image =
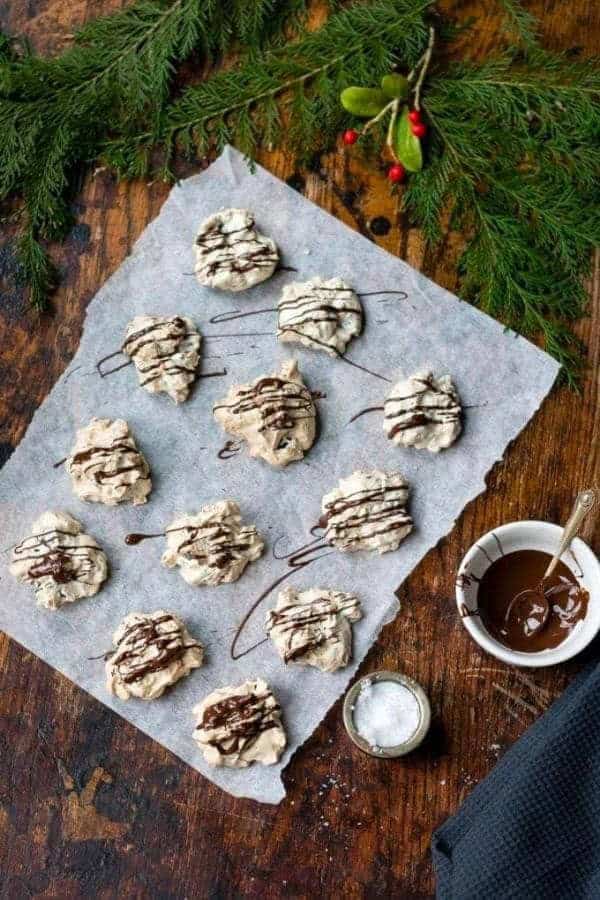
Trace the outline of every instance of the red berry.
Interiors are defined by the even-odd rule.
[[[355,144],[359,137],[359,135],[357,131],[353,129],[349,129],[344,132],[343,137],[343,142],[347,145],[351,145]]]
[[[404,181],[406,173],[404,166],[398,163],[393,165],[388,169],[387,176],[390,181],[394,183],[398,183]]]
[[[421,114],[419,110],[415,109],[409,111],[408,116],[409,121],[414,124],[417,124],[421,122]]]
[[[417,123],[411,125],[412,134],[418,138],[424,138],[427,132],[427,126],[422,123]]]

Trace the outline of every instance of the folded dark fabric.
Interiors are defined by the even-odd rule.
[[[437,878],[437,900],[566,900],[600,900],[600,664],[596,661],[579,675],[566,691],[505,755],[488,777],[474,790],[457,813],[443,824],[433,835],[432,849]]]

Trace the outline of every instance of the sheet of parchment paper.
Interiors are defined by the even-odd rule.
[[[78,354],[34,417],[25,437],[0,474],[3,549],[27,535],[31,522],[46,509],[64,509],[82,521],[108,554],[112,575],[100,594],[54,613],[35,607],[32,589],[16,584],[6,569],[10,553],[3,553],[0,628],[231,794],[275,803],[285,794],[279,773],[342,692],[380,630],[399,611],[394,592],[428,550],[449,532],[466,503],[485,489],[484,476],[531,417],[555,380],[558,365],[547,355],[342,224],[258,166],[253,175],[240,154],[228,148],[208,170],[175,186],[157,219],[147,227],[130,256],[91,301]],[[336,552],[293,575],[288,584],[357,591],[365,618],[354,626],[353,664],[333,675],[282,663],[270,641],[239,661],[230,660],[229,647],[235,628],[252,601],[286,569],[271,553],[277,537],[279,554],[304,544],[319,516],[321,496],[355,468],[401,470],[411,483],[414,532],[396,552],[380,556]],[[368,415],[348,426],[348,420],[364,407],[381,404],[391,385],[319,352],[277,342],[275,312],[219,325],[208,324],[215,313],[273,307],[285,282],[317,276],[346,278],[360,292],[405,290],[409,299],[366,298],[366,331],[348,347],[347,356],[389,377],[426,366],[452,374],[466,406],[464,433],[454,447],[439,454],[397,448],[383,434],[381,412]],[[321,433],[305,460],[278,471],[243,452],[224,462],[216,457],[226,438],[212,417],[212,406],[232,384],[274,371],[289,357],[296,357],[309,387],[327,396],[319,402]],[[265,554],[233,585],[198,588],[188,586],[176,571],[160,566],[163,538],[128,548],[122,539],[129,531],[161,532],[174,516],[227,496],[239,501],[245,521],[255,523],[268,542]],[[111,647],[111,634],[125,613],[166,608],[180,614],[206,647],[206,664],[157,701],[121,701],[106,693],[103,660],[90,660]],[[237,770],[209,769],[192,739],[192,708],[209,690],[257,676],[267,678],[283,708],[289,746],[278,765]],[[120,347],[128,320],[143,313],[192,316],[205,336],[203,372],[228,367],[228,377],[200,379],[190,400],[179,408],[164,395],[150,395],[139,387],[133,366],[102,380],[95,374],[95,362]],[[94,416],[127,419],[152,468],[154,489],[146,506],[85,504],[73,495],[66,470],[51,465],[71,451],[75,430]],[[199,222],[221,207],[250,207],[262,232],[276,239],[284,265],[296,267],[297,273],[281,271],[260,286],[236,295],[200,287],[193,276],[193,242]],[[271,595],[253,617],[242,641],[246,646],[263,636],[264,616],[277,597]],[[242,333],[271,332],[261,337],[242,337]],[[210,339],[211,333],[236,336]]]

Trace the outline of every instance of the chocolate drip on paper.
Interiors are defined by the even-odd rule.
[[[373,407],[368,407],[362,410],[353,416],[348,422],[349,425],[363,416],[371,412],[377,411],[381,411],[385,408],[382,406],[371,406]]]
[[[227,460],[232,458],[239,453],[242,447],[242,442],[233,440],[227,440],[222,448],[217,452],[217,457],[222,460]]]
[[[336,551],[329,549],[329,544],[321,541],[321,537],[314,540],[285,556],[275,558],[280,559],[287,559],[289,570],[272,582],[252,604],[240,623],[233,638],[230,648],[230,654],[232,659],[236,660],[248,654],[269,639],[265,638],[239,653],[234,652],[245,627],[253,614],[260,605],[273,591],[277,587],[297,571],[304,569],[312,563]],[[323,549],[328,549],[327,553],[320,553]],[[320,554],[315,556],[310,555],[314,553]]]

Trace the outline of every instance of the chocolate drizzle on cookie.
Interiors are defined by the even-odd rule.
[[[291,295],[293,285],[287,287],[278,305],[279,321],[278,336],[284,336],[287,331],[302,338],[303,342],[313,344],[312,326],[328,323],[333,326],[330,339],[323,341],[314,341],[317,348],[322,346],[337,355],[341,350],[336,345],[338,338],[345,345],[352,337],[360,334],[363,326],[363,317],[362,308],[354,291],[348,286],[335,286],[322,283],[307,282],[305,292],[298,295]]]
[[[227,230],[222,219],[215,217],[211,224],[198,234],[195,245],[205,252],[198,259],[195,270],[197,276],[201,279],[209,279],[221,272],[242,275],[257,269],[267,268],[272,269],[277,265],[279,257],[271,242],[260,238],[255,230],[255,219],[249,213],[244,227]]]
[[[69,543],[76,536],[71,532],[54,529],[50,529],[39,534],[31,535],[13,549],[13,559],[18,562],[31,561],[32,565],[27,569],[27,577],[34,581],[49,575],[56,584],[66,584],[72,581],[90,584],[96,571],[98,554],[103,556],[102,549],[93,544],[80,545]]]
[[[248,622],[256,610],[268,596],[281,584],[296,572],[305,568],[314,562],[329,555],[335,551],[329,549],[329,545],[319,536],[312,541],[284,556],[276,556],[275,559],[287,559],[288,570],[272,582],[250,606],[240,623],[234,635],[230,648],[231,659],[236,660],[248,654],[261,645],[266,642],[266,638],[237,653],[236,648]],[[322,549],[328,552],[321,553]]]
[[[99,485],[118,477],[126,472],[137,471],[144,477],[149,473],[149,467],[130,437],[123,440],[115,442],[107,447],[94,446],[74,454],[68,459],[68,466],[70,471],[81,465],[83,477],[93,479]],[[111,470],[110,461],[115,454],[123,454],[128,461],[125,465]]]
[[[250,386],[238,388],[236,400],[231,403],[219,404],[213,407],[213,412],[224,408],[234,415],[242,415],[256,411],[262,423],[259,427],[259,432],[270,430],[289,430],[294,428],[295,422],[305,419],[315,419],[316,411],[311,392],[302,384],[275,376],[266,376]]]
[[[145,386],[165,376],[184,375],[189,384],[194,379],[198,363],[196,357],[200,341],[198,333],[190,329],[188,324],[180,315],[172,318],[158,318],[149,325],[128,334],[122,346],[122,352],[130,357],[135,363],[139,373],[141,386]],[[156,348],[148,360],[139,359],[140,353],[146,346],[152,346]],[[198,347],[194,346],[193,338],[197,338]],[[191,360],[188,364],[187,356]]]
[[[417,389],[407,394],[395,394],[396,388],[384,402],[384,415],[385,429],[389,438],[393,439],[401,433],[428,427],[434,437],[448,426],[455,426],[452,430],[460,430],[462,410],[458,395],[450,380],[435,379],[431,373],[412,375],[403,385],[413,385]],[[447,439],[440,438],[440,447],[446,447],[455,438],[449,434]],[[407,438],[406,443],[410,443],[411,439]]]
[[[116,677],[125,684],[130,684],[141,680],[148,675],[165,669],[174,662],[182,659],[190,648],[202,646],[196,642],[185,643],[181,625],[172,615],[166,613],[157,617],[149,616],[141,617],[127,628],[120,637],[116,648],[109,656],[111,669]]]
[[[360,604],[357,597],[337,591],[328,591],[308,599],[304,599],[310,592],[298,593],[289,588],[280,597],[280,605],[269,612],[267,623],[267,633],[274,639],[283,639],[283,646],[279,650],[285,663],[297,661],[325,645],[332,645],[341,643],[341,619],[355,620],[360,617]]]
[[[322,522],[325,528],[325,538],[328,542],[348,550],[351,546],[412,525],[412,517],[407,513],[408,485],[381,484],[375,488],[362,489],[324,503],[324,511]],[[374,510],[380,503],[384,508]]]
[[[248,694],[233,695],[208,706],[204,711],[196,732],[203,730],[202,743],[215,747],[224,756],[234,753],[240,753],[252,746],[263,732],[280,727],[281,709],[270,689],[260,693],[253,691]],[[210,732],[214,732],[214,736],[210,736]]]
[[[211,569],[223,570],[233,561],[239,559],[249,549],[256,534],[256,529],[252,526],[247,526],[237,530],[232,529],[226,522],[217,522],[213,521],[199,525],[167,530],[167,535],[176,531],[185,531],[183,539],[177,548],[177,553],[187,558],[203,562]]]

